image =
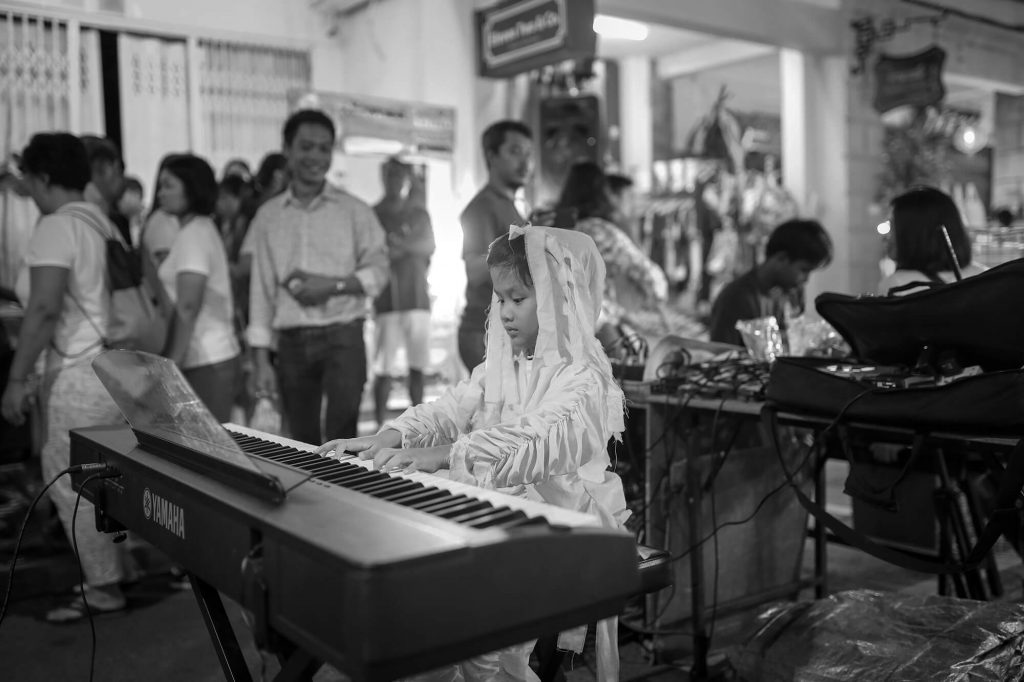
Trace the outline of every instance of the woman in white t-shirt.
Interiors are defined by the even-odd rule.
[[[83,199],[83,191],[90,178],[90,167],[84,146],[78,138],[65,132],[36,134],[24,150],[21,163],[25,185],[42,214],[33,231],[15,289],[26,310],[1,405],[4,418],[17,425],[23,422],[38,389],[38,404],[46,431],[41,453],[42,478],[47,482],[56,479],[49,492],[68,538],[74,533],[85,581],[84,592],[46,614],[47,621],[64,623],[78,620],[87,615],[83,595],[93,613],[124,610],[126,601],[119,585],[125,574],[120,547],[94,528],[92,504],[82,497],[78,507],[77,523],[73,523],[77,496],[68,477],[59,474],[70,465],[69,429],[121,422],[121,414],[91,368],[91,360],[102,351],[107,328],[109,293],[106,282],[106,240],[119,234],[101,210]]]
[[[882,295],[900,295],[924,290],[933,283],[950,283],[956,281],[954,263],[942,229],[946,228],[962,277],[969,277],[984,271],[984,267],[972,263],[971,243],[956,205],[950,196],[935,188],[923,186],[909,190],[892,200],[890,222],[892,255],[897,269],[879,283],[878,293]]]
[[[176,218],[181,227],[166,257],[158,267],[158,276],[174,305],[175,311],[164,354],[178,364],[195,391],[218,420],[229,421],[240,369],[240,346],[234,330],[234,306],[227,259],[223,243],[211,217],[217,201],[218,189],[213,170],[205,160],[191,154],[180,154],[167,159],[158,179],[158,202],[161,209]]]

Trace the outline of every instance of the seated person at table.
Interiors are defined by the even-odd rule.
[[[796,298],[798,302],[797,309],[802,308],[802,289],[812,271],[822,268],[831,262],[833,250],[831,239],[818,221],[797,219],[784,222],[774,229],[767,242],[764,261],[745,274],[737,278],[724,287],[713,303],[709,328],[710,340],[743,346],[742,337],[735,325],[739,321],[775,316],[781,329],[785,329],[787,304]]]
[[[553,228],[513,226],[509,233],[491,242],[486,260],[494,290],[489,314],[485,360],[473,370],[472,375],[432,403],[411,407],[373,436],[327,442],[319,453],[352,451],[384,471],[449,469],[451,479],[598,516],[606,527],[621,527],[628,513],[620,479],[609,471],[608,439],[622,433],[624,395],[612,377],[610,364],[594,334],[603,294],[605,267],[592,239],[580,233]],[[462,662],[418,679],[463,680],[536,680],[528,665],[533,641]],[[618,680],[616,618],[597,623],[599,680]],[[586,627],[561,634],[560,648],[581,651]]]
[[[917,187],[897,196],[891,203],[891,223],[890,252],[897,269],[878,284],[878,293],[882,295],[901,295],[925,290],[933,284],[950,283],[956,281],[954,262],[942,231],[945,227],[963,277],[975,276],[986,269],[972,262],[972,252],[970,236],[964,226],[957,206],[949,195],[932,187]]]

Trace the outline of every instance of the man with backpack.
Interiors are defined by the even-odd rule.
[[[171,305],[155,276],[145,277],[139,255],[132,245],[130,223],[117,206],[126,185],[123,160],[118,146],[109,139],[85,134],[81,139],[89,161],[90,179],[83,192],[85,200],[95,205],[109,219],[101,223],[78,210],[77,215],[104,239],[106,247],[107,284],[111,290],[107,325],[103,333],[106,347],[140,350],[158,354],[162,352],[166,341]]]

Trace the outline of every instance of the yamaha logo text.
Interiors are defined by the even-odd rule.
[[[147,487],[143,494],[143,510],[145,518],[152,521],[184,540],[186,536],[185,531],[185,519],[184,510],[180,507],[152,492]]]

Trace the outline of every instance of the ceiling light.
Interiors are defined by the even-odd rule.
[[[967,123],[960,126],[953,134],[952,141],[955,148],[966,155],[973,155],[985,147],[989,143],[988,135],[977,126]]]
[[[594,32],[606,38],[636,41],[644,41],[648,35],[648,28],[646,24],[630,20],[604,15],[595,15],[593,23]]]

